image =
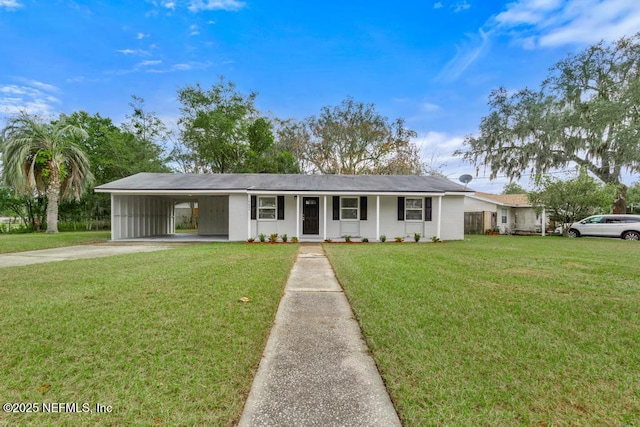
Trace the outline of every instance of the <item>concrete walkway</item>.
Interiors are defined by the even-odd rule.
[[[400,426],[400,422],[373,360],[370,356],[348,302],[323,251],[322,246],[318,245],[302,245],[286,286],[266,348],[238,426]]]
[[[155,251],[172,248],[176,246],[153,244],[155,245],[115,245],[105,244],[103,245],[82,245],[30,251],[0,254],[0,268],[29,265],[49,262],[102,257],[124,254]]]

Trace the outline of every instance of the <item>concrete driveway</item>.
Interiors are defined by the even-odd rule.
[[[105,257],[116,255],[143,252],[149,252],[168,249],[175,247],[175,245],[149,244],[141,245],[117,245],[104,244],[100,245],[82,245],[40,250],[12,253],[0,254],[0,268],[7,267],[22,266],[26,265],[69,260]]]

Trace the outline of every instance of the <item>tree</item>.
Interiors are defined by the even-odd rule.
[[[31,231],[39,231],[40,224],[44,223],[46,212],[46,204],[44,198],[39,195],[16,195],[14,191],[9,188],[0,187],[0,215],[8,215],[21,218],[21,224],[27,225]]]
[[[510,182],[504,186],[502,193],[503,195],[514,194],[526,194],[527,190],[525,189],[517,183],[513,182]]]
[[[178,96],[181,106],[182,117],[178,121],[181,131],[181,141],[183,146],[174,151],[174,157],[192,172],[228,173],[238,170],[242,164],[248,149],[247,134],[250,125],[258,117],[254,102],[257,95],[254,91],[246,96],[238,92],[234,84],[222,79],[209,90],[203,89],[199,84],[179,89]]]
[[[93,180],[88,159],[83,151],[74,141],[79,138],[87,138],[87,133],[81,128],[67,122],[67,116],[61,115],[58,121],[47,123],[24,112],[10,120],[2,132],[2,148],[4,167],[4,182],[18,194],[31,196],[36,193],[45,195],[47,202],[47,233],[58,233],[58,205],[60,200],[71,199],[78,200],[91,184]]]
[[[163,147],[165,142],[171,139],[172,133],[167,128],[163,121],[153,112],[150,112],[145,109],[145,103],[144,99],[132,94],[132,100],[129,104],[133,111],[132,113],[126,116],[127,121],[124,122],[121,127],[124,132],[134,136],[138,161],[149,163],[150,169],[165,169],[163,155]],[[146,170],[150,172],[153,170]]]
[[[629,188],[628,193],[628,205],[630,213],[640,214],[640,181],[635,183]]]
[[[327,174],[421,174],[423,169],[416,146],[410,140],[417,135],[414,131],[406,128],[402,119],[397,119],[392,122],[377,112],[373,104],[366,104],[347,98],[338,106],[332,107],[326,106],[322,108],[319,116],[311,116],[302,123],[290,121],[280,131],[280,135],[285,137],[288,145],[304,159],[304,163],[310,167],[310,172],[317,172]]]
[[[275,143],[271,122],[261,116],[251,124],[248,129],[247,136],[249,147],[239,171],[242,172],[265,173],[287,173],[294,174],[301,173],[297,161],[291,153]]]
[[[475,164],[477,169],[487,166],[491,171],[491,179],[504,172],[510,179],[519,179],[525,171],[532,171],[538,180],[546,171],[574,164],[586,169],[601,181],[617,188],[613,209],[613,213],[626,213],[626,187],[621,181],[621,171],[640,172],[640,33],[630,37],[624,37],[612,44],[599,43],[578,54],[569,56],[552,67],[549,75],[537,92],[526,88],[511,94],[503,87],[493,91],[489,98],[490,114],[481,120],[479,136],[470,136],[465,139],[465,148],[454,153]]]
[[[549,213],[552,220],[563,222],[563,235],[568,231],[568,225],[580,219],[592,214],[605,211],[609,205],[611,199],[615,192],[615,187],[598,182],[587,173],[584,167],[575,178],[564,181],[550,176],[544,176],[533,192],[529,193],[529,198],[532,204],[539,210],[546,209]]]

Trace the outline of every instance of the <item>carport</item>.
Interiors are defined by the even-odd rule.
[[[229,231],[229,200],[228,195],[208,195],[204,194],[196,196],[192,195],[168,194],[146,194],[142,193],[134,194],[112,193],[111,198],[112,219],[111,230],[111,240],[121,240],[171,236],[175,235],[175,206],[180,203],[187,202],[198,202],[198,236],[205,236],[214,237],[218,240],[227,240]]]

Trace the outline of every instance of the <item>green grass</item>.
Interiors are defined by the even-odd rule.
[[[114,407],[111,414],[0,414],[0,425],[229,425],[238,421],[272,324],[287,276],[294,261],[297,245],[253,245],[226,243],[196,245],[151,253],[52,263],[2,269],[0,284],[0,393],[2,402],[86,402],[92,406],[98,403]],[[248,297],[250,302],[241,302],[241,297]]]
[[[430,244],[325,245],[326,251],[347,294],[396,407],[405,425],[639,425],[640,418],[640,243],[610,239],[575,239],[505,236],[471,236],[465,241]]]
[[[100,243],[110,240],[110,231],[83,231],[81,232],[63,232],[56,234],[35,233],[21,234],[0,234],[0,253],[6,253],[27,251],[85,244]]]

